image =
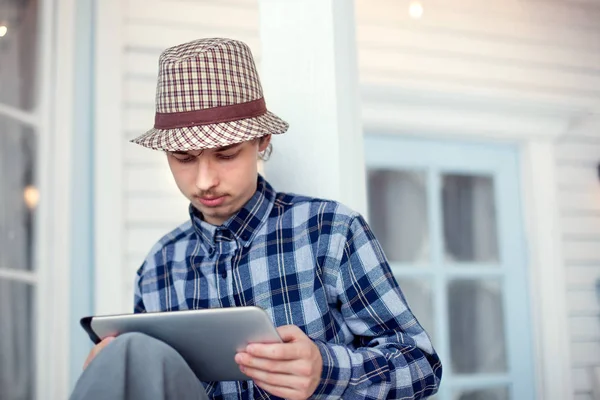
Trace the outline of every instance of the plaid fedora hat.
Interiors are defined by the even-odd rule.
[[[257,70],[249,47],[244,43],[236,40],[221,38],[210,38],[197,40],[169,48],[162,53],[159,59],[159,69],[156,93],[156,110],[154,127],[142,135],[132,140],[132,142],[155,150],[178,151],[198,150],[221,147],[261,137],[268,134],[281,134],[287,131],[289,124],[267,110]]]

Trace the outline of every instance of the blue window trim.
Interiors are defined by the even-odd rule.
[[[71,388],[75,384],[81,373],[83,363],[88,354],[92,344],[79,325],[79,319],[92,313],[93,308],[94,288],[93,279],[94,273],[93,240],[93,176],[94,106],[93,102],[94,84],[94,0],[79,0],[76,4],[76,21],[75,56],[74,113],[72,147],[73,166],[72,175],[72,201],[71,244],[70,325],[69,330],[71,343],[69,358]]]

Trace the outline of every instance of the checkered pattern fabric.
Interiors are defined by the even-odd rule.
[[[274,192],[270,185],[259,175],[257,192],[244,207],[221,226],[215,227],[201,220],[194,208],[190,208],[191,219],[158,242],[138,271],[135,287],[135,313],[252,305],[265,309],[276,326],[295,324],[319,346],[324,363],[321,382],[312,399],[421,399],[436,393],[442,374],[442,366],[429,338],[412,313],[392,273],[380,246],[362,217],[338,203]],[[204,382],[209,397],[215,399],[275,399],[250,381],[244,382]]]
[[[235,40],[219,38],[197,40],[170,48],[164,51],[159,58],[159,69],[156,96],[156,115],[175,117],[180,114],[210,110],[218,112],[219,107],[239,105],[263,98],[262,88],[251,51],[245,43]],[[186,151],[220,147],[260,137],[269,134],[281,134],[287,131],[288,124],[266,109],[262,115],[239,119],[232,121],[196,124],[168,129],[155,127],[132,141],[148,148],[171,151]]]

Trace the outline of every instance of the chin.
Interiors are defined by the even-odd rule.
[[[204,217],[205,220],[206,218],[213,219],[221,219],[226,220],[231,215],[228,211],[228,207],[224,206],[214,208],[208,207],[201,205],[194,205],[200,212]]]

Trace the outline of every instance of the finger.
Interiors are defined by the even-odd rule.
[[[284,342],[289,342],[298,340],[307,336],[304,333],[300,328],[295,325],[287,325],[276,328],[279,335]]]
[[[281,361],[256,357],[251,356],[247,353],[239,353],[235,358],[235,360],[239,365],[268,372],[301,376],[312,376],[314,368],[312,367],[311,363],[305,360]]]
[[[277,387],[284,387],[297,390],[303,386],[304,381],[309,382],[306,378],[299,377],[297,376],[279,373],[274,373],[258,369],[247,367],[242,367],[241,371],[254,380],[258,380]]]
[[[294,360],[302,358],[303,352],[301,343],[285,343],[281,344],[251,344],[247,346],[246,351],[249,354],[255,357],[264,358],[275,360]]]
[[[235,362],[241,366],[262,370],[263,371],[280,373],[287,374],[291,374],[294,369],[294,364],[297,361],[282,361],[263,358],[255,357],[247,353],[240,353],[235,356]]]
[[[254,380],[254,383],[262,389],[266,391],[272,395],[290,400],[302,400],[307,398],[309,396],[302,396],[301,393],[296,390],[290,388],[284,387],[275,386],[265,382],[257,380]]]

